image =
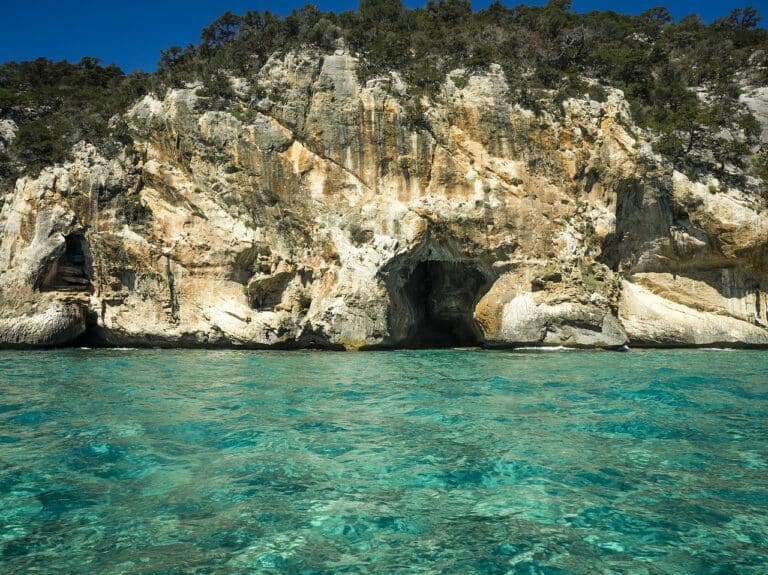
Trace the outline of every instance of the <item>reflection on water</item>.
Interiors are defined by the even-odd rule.
[[[363,353],[66,350],[50,352],[0,352],[0,572],[89,574],[254,573],[504,573],[525,574],[660,573],[763,574],[768,560],[768,354],[759,352],[657,351],[627,353],[519,353],[451,350]]]

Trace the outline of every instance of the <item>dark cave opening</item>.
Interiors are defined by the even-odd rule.
[[[402,298],[404,306],[409,311],[410,319],[402,345],[409,348],[438,348],[478,346],[482,344],[482,335],[473,317],[474,307],[490,286],[488,279],[472,262],[427,260],[417,263],[408,276],[402,288]]]
[[[63,253],[48,271],[41,287],[42,291],[69,291],[78,292],[91,290],[92,266],[90,251],[85,237],[78,232],[65,237],[65,245]]]

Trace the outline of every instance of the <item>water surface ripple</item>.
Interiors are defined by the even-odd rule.
[[[766,574],[768,554],[768,352],[685,351],[522,353],[453,350],[353,353],[121,350],[63,350],[43,352],[0,352],[0,572],[69,574],[426,573],[598,574]]]

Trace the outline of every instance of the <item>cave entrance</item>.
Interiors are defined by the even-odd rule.
[[[474,318],[474,309],[480,299],[487,291],[491,284],[488,274],[483,273],[473,261],[424,260],[400,270],[400,281],[393,294],[391,288],[392,303],[390,323],[396,346],[411,348],[438,348],[479,346],[483,343],[481,332]]]
[[[42,285],[42,291],[67,291],[78,292],[91,290],[92,268],[92,261],[88,244],[84,236],[78,232],[65,237],[65,244],[63,253],[48,271]]]

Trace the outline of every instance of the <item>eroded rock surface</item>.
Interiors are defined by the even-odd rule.
[[[0,217],[0,345],[61,345],[75,340],[114,345],[376,348],[429,345],[560,345],[613,348],[628,344],[667,345],[768,344],[766,253],[768,218],[748,195],[737,189],[716,193],[665,166],[633,124],[621,93],[613,90],[603,104],[585,98],[564,101],[562,118],[528,111],[511,102],[506,78],[498,66],[483,74],[450,73],[439,93],[416,100],[396,74],[359,84],[354,57],[342,51],[326,57],[301,51],[270,59],[256,78],[237,80],[239,92],[256,82],[269,96],[216,111],[192,87],[142,99],[125,115],[135,143],[117,159],[108,160],[91,145],[78,145],[72,163],[45,169],[36,179],[21,179],[5,200]]]
[[[16,123],[8,119],[0,119],[0,152],[4,150],[12,143],[16,136],[18,129]]]

